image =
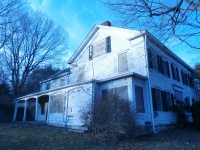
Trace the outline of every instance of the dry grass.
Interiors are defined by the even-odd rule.
[[[136,150],[144,149],[157,150],[164,149],[168,150],[175,149],[181,149],[179,150],[188,149],[200,149],[200,132],[194,129],[190,128],[179,128],[177,129],[150,135],[146,135],[131,139],[120,141],[116,138],[109,135],[104,135],[102,134],[96,135],[89,133],[78,133],[68,132],[65,128],[61,128],[43,125],[37,125],[9,123],[0,123],[0,150],[6,150],[10,149],[17,150],[25,149],[30,150],[62,150],[67,149],[71,150],[93,149],[117,149],[121,150],[130,149],[138,149]]]

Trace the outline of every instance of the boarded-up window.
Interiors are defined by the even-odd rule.
[[[64,86],[65,84],[65,77],[61,77],[63,78],[60,78],[60,86]]]
[[[57,93],[59,94],[54,94],[50,96],[50,113],[63,113],[64,106],[64,102],[65,94],[63,93]]]
[[[47,82],[46,85],[46,90],[49,90],[50,88],[50,82]]]
[[[105,38],[104,39],[97,42],[92,45],[89,46],[89,60],[91,60],[95,57],[102,55],[102,54],[111,52],[111,37],[109,36]]]
[[[81,67],[80,69],[79,67],[78,74],[78,82],[83,82],[84,81],[85,73],[85,67]]]
[[[106,39],[102,40],[94,44],[93,45],[93,57],[96,57],[105,53],[106,51],[106,40],[104,40]]]
[[[125,52],[123,53],[118,55],[118,68],[119,72],[123,72],[128,71],[128,65],[127,56],[127,52]]]
[[[144,105],[143,89],[142,87],[136,86],[135,86],[135,90],[136,104],[136,111],[139,112],[145,112]]]
[[[122,87],[113,88],[105,90],[102,91],[102,99],[107,99],[114,96],[121,99],[127,100],[128,98],[128,86],[120,86]]]

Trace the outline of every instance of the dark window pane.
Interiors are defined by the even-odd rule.
[[[152,88],[152,95],[153,107],[154,111],[162,111],[161,104],[161,97],[160,90],[159,90]]]
[[[143,90],[143,88],[138,86],[135,86],[135,90],[136,102],[136,111],[139,112],[145,112],[144,105]]]
[[[170,94],[169,92],[161,91],[162,103],[163,112],[164,111],[172,111],[172,103],[171,99]]]

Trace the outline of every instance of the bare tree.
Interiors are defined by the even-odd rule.
[[[23,0],[1,0],[0,3],[0,49],[2,48],[8,39],[13,33],[12,32],[8,32],[8,25],[11,23],[17,21],[15,20],[14,20],[13,16],[15,16],[15,13],[21,10],[24,5],[25,4]]]
[[[159,32],[159,36],[164,38],[162,40],[167,40],[174,37],[185,43],[191,47],[191,48],[200,49],[200,37],[199,39],[200,33],[200,0],[178,0],[174,1],[156,0],[102,0],[104,4],[105,4],[115,12],[118,16],[123,25],[133,28],[139,29],[144,28],[158,34]]]
[[[3,50],[3,56],[5,63],[6,69],[10,71],[10,79],[12,86],[13,94],[15,97],[20,95],[22,87],[23,87],[26,81],[28,76],[34,69],[38,67],[38,65],[56,58],[57,57],[63,56],[64,50],[66,50],[66,35],[64,31],[58,26],[54,24],[54,22],[44,15],[38,12],[35,12],[31,10],[27,11],[26,10],[22,12],[17,12],[13,18],[14,20],[18,20],[17,22],[11,20],[11,22],[8,26],[9,32],[12,33],[4,45]]]

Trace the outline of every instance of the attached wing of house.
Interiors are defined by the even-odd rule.
[[[58,125],[63,125],[73,129],[85,130],[86,121],[81,116],[83,111],[91,108],[96,99],[100,99],[105,96],[104,93],[116,93],[117,96],[130,101],[132,109],[136,114],[136,123],[140,126],[152,126],[155,132],[156,127],[162,125],[175,124],[177,121],[175,106],[178,100],[186,101],[189,106],[195,98],[193,83],[191,76],[193,69],[150,34],[148,31],[139,31],[113,27],[108,22],[101,25],[94,26],[80,46],[68,61],[70,68],[62,71],[41,83],[41,91],[36,93],[17,98],[13,121],[18,120],[27,121],[29,120],[44,121],[49,124]]]

